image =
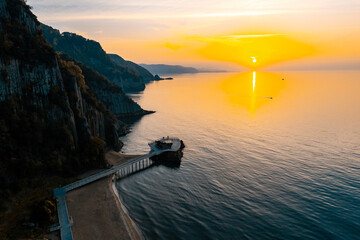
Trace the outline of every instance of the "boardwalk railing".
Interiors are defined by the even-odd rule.
[[[59,226],[55,228],[60,230],[61,240],[72,240],[73,238],[71,228],[73,222],[69,219],[65,196],[67,191],[68,192],[75,189],[95,181],[108,176],[115,173],[115,178],[118,179],[128,176],[151,166],[154,162],[150,158],[156,155],[159,155],[165,152],[176,151],[180,150],[181,144],[180,139],[176,138],[168,138],[160,139],[161,140],[173,140],[173,143],[170,149],[160,149],[155,146],[155,142],[149,144],[152,150],[148,154],[133,158],[122,164],[116,166],[75,182],[65,186],[61,188],[54,189],[54,195],[57,200],[57,206],[59,222]]]
[[[150,157],[149,158],[145,158],[140,160],[140,161],[135,162],[131,165],[127,167],[120,168],[120,169],[116,171],[115,176],[115,178],[116,180],[128,176],[137,172],[145,169],[153,165],[154,161],[151,160]]]
[[[75,189],[90,183],[118,172],[127,172],[126,176],[134,173],[140,170],[139,166],[141,163],[143,167],[144,166],[143,162],[146,160],[151,162],[150,157],[157,155],[157,151],[152,153],[148,154],[137,157],[127,161],[127,162],[103,171],[101,172],[80,180],[70,184],[64,187],[66,191],[67,192],[68,192]]]

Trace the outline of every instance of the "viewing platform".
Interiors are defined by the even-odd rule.
[[[150,158],[155,161],[168,162],[180,162],[183,155],[182,151],[185,146],[183,142],[183,141],[178,138],[172,137],[167,136],[150,143],[149,144],[149,145],[151,149],[150,153],[156,153],[155,155]]]

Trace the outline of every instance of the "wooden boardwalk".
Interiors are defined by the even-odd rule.
[[[181,147],[181,143],[180,139],[176,138],[168,138],[160,139],[172,142],[171,148],[165,149],[160,149],[156,146],[155,142],[149,144],[151,151],[147,154],[133,158],[124,163],[105,170],[70,184],[63,187],[54,189],[54,196],[57,201],[57,207],[59,222],[59,226],[56,228],[59,228],[61,237],[62,240],[73,240],[72,232],[71,230],[72,222],[69,218],[68,212],[66,204],[66,193],[70,191],[113,174],[115,174],[116,179],[119,179],[135,173],[151,166],[154,162],[150,158],[156,155],[159,155],[165,152],[179,151]]]

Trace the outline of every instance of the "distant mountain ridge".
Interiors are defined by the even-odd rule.
[[[170,74],[192,73],[199,73],[199,70],[195,69],[197,68],[190,67],[186,67],[179,65],[175,65],[157,64],[138,64],[143,67],[155,75]]]
[[[108,56],[99,43],[93,40],[86,39],[83,37],[74,33],[64,32],[62,33],[58,30],[46,25],[42,24],[41,27],[46,40],[51,44],[56,51],[61,52],[99,72],[112,82],[118,85],[126,92],[141,91],[145,89],[145,81],[139,72],[135,68],[134,64],[127,63],[132,66],[131,68],[124,64],[120,65],[114,62],[110,56]]]
[[[137,71],[144,80],[147,83],[151,81],[155,80],[153,74],[143,67],[137,64],[127,60],[125,60],[121,57],[115,54],[108,54],[109,57],[117,64],[124,67],[127,67],[135,71]]]

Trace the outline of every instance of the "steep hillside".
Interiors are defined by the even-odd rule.
[[[89,87],[91,91],[95,94],[97,98],[102,104],[119,118],[122,118],[130,116],[139,116],[152,112],[143,110],[140,106],[127,96],[118,85],[112,83],[106,78],[102,75],[83,64],[75,60],[64,54],[60,54],[61,58],[67,61],[72,61],[78,66],[79,66],[86,80],[86,83]]]
[[[116,118],[96,97],[86,82],[88,73],[83,73],[81,68],[73,62],[59,58],[53,49],[45,40],[42,34],[37,20],[23,0],[0,0],[0,239],[21,239],[35,236],[54,219],[53,214],[55,210],[50,198],[52,188],[67,181],[68,177],[90,168],[107,166],[103,155],[106,147],[120,150],[122,144],[118,138],[118,122]],[[35,227],[25,228],[29,222],[36,223]],[[133,104],[136,109],[139,105]]]
[[[41,25],[43,33],[46,39],[53,47],[56,51],[64,53],[68,55],[72,58],[86,65],[102,74],[112,82],[118,85],[126,92],[143,91],[145,88],[144,80],[138,72],[126,67],[118,65],[109,57],[98,42],[90,40],[76,34],[67,32],[61,33],[57,30],[45,25]]]
[[[138,72],[142,77],[146,83],[151,81],[155,80],[154,76],[146,69],[130,61],[125,60],[121,57],[115,54],[108,54],[109,57],[117,64],[124,67],[127,67],[133,70]]]

